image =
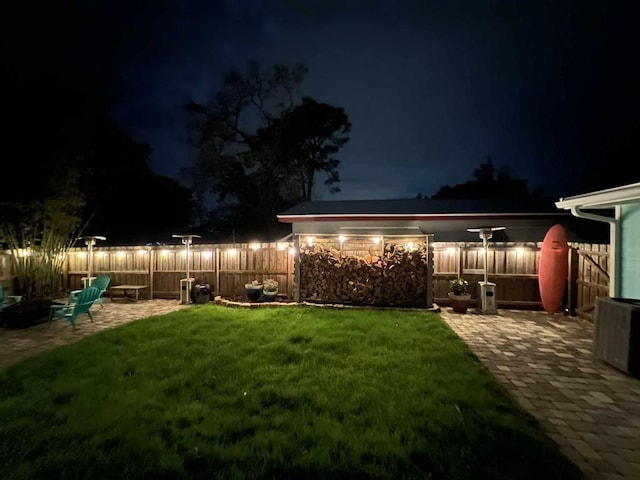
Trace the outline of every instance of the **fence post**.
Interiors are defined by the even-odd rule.
[[[434,294],[433,271],[433,262],[434,260],[433,243],[432,241],[433,235],[426,235],[427,259],[427,286],[426,290],[427,296],[426,300],[427,304],[427,308],[432,308],[434,304]]]
[[[576,247],[570,247],[568,260],[569,264],[569,269],[567,297],[567,305],[569,316],[576,316],[576,310],[578,303],[578,285],[579,263],[579,256]]]
[[[68,291],[69,290],[68,285],[68,261],[69,251],[65,252],[62,264],[61,273],[62,279],[62,283],[61,287],[64,292]]]
[[[294,286],[293,284],[294,292],[294,301],[298,303],[300,302],[300,261],[301,255],[300,246],[299,235],[295,235],[295,246],[296,252],[294,255]]]
[[[149,300],[153,299],[154,289],[154,282],[155,260],[155,249],[149,248],[148,252],[149,254]]]

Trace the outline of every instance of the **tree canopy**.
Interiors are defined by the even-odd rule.
[[[187,108],[190,115],[190,135],[197,152],[194,163],[185,171],[197,195],[214,195],[217,205],[212,215],[218,225],[224,223],[240,235],[271,234],[278,232],[276,213],[298,202],[311,199],[317,172],[326,173],[325,183],[333,193],[339,190],[339,161],[335,156],[348,141],[351,126],[344,109],[320,102],[306,96],[299,99],[299,91],[308,68],[301,64],[290,66],[279,64],[262,70],[256,63],[251,63],[243,74],[235,69],[226,74],[222,87],[211,100],[205,103],[190,102]]]
[[[487,157],[486,163],[482,163],[474,170],[473,175],[474,179],[463,183],[452,186],[442,186],[432,198],[520,198],[533,195],[538,196],[542,194],[542,190],[538,188],[531,192],[529,190],[526,179],[522,179],[512,178],[508,170],[504,168],[497,170],[492,161],[491,157]],[[417,196],[421,198],[422,194]]]

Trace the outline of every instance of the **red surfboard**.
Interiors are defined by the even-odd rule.
[[[564,228],[561,225],[557,224],[550,228],[546,234],[542,243],[538,274],[538,280],[540,293],[543,306],[547,313],[553,314],[561,308],[564,294],[568,277],[568,266],[569,246]]]

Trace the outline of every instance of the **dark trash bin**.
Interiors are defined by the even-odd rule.
[[[614,297],[597,297],[594,334],[594,354],[603,361],[623,371],[636,377],[640,377],[640,300]]]
[[[210,285],[211,284],[195,284],[193,288],[192,295],[192,302],[200,304],[208,303],[211,299],[211,295],[212,291]]]

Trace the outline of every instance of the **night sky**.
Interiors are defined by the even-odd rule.
[[[53,66],[65,64],[99,78],[109,90],[111,110],[117,122],[138,140],[148,142],[153,149],[152,168],[158,173],[175,177],[191,154],[186,143],[186,118],[184,106],[190,98],[203,102],[220,86],[223,74],[231,67],[242,69],[253,59],[263,65],[304,62],[310,69],[302,92],[322,102],[344,107],[352,124],[351,140],[339,155],[342,192],[334,195],[318,186],[315,199],[364,199],[403,198],[434,194],[440,186],[470,181],[473,170],[490,155],[497,167],[506,167],[513,177],[528,179],[530,187],[542,186],[547,195],[562,196],[580,193],[578,181],[594,141],[594,132],[619,132],[638,120],[637,74],[632,67],[637,61],[637,18],[632,11],[633,2],[589,1],[436,1],[396,2],[300,1],[278,2],[237,0],[219,1],[113,1],[83,1],[67,15],[60,15],[59,28],[48,31],[65,36],[64,40],[50,38],[34,49],[34,61],[46,55]],[[38,37],[35,24],[25,17],[33,29],[30,35]]]

